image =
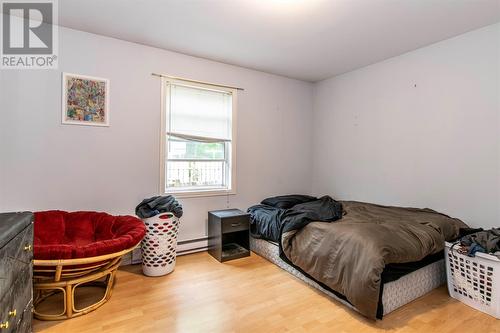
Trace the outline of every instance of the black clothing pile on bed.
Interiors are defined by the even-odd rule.
[[[255,205],[246,210],[251,214],[250,229],[253,237],[266,239],[276,242],[280,242],[281,233],[300,229],[310,223],[315,221],[332,222],[342,218],[342,205],[328,196],[324,196],[319,198],[303,195],[284,195],[265,199],[259,205]]]

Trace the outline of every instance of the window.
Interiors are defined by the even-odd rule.
[[[234,175],[235,163],[235,130],[233,126],[236,104],[236,90],[178,80],[163,79],[163,106],[162,129],[161,184],[163,192],[185,196],[232,194],[235,190],[235,179]]]

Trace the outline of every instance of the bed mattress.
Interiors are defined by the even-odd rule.
[[[425,266],[405,275],[394,281],[390,282],[384,284],[382,296],[383,314],[385,315],[414,300],[426,294],[436,288],[445,283],[446,277],[444,259],[441,259]],[[279,248],[277,244],[266,240],[250,237],[250,246],[252,251],[278,266],[309,285],[356,311],[358,310],[350,304],[302,273],[298,270],[285,262],[279,256]]]

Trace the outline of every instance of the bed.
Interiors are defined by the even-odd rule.
[[[327,196],[320,198],[297,196],[290,201],[290,195],[265,199],[261,204],[248,208],[251,215],[251,250],[310,285],[371,319],[381,319],[385,315],[438,287],[445,282],[443,247],[445,240],[455,239],[466,225],[461,221],[429,209],[390,207],[350,201],[336,201]]]

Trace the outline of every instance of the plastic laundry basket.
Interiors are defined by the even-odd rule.
[[[474,258],[458,253],[452,243],[445,242],[445,252],[448,289],[450,296],[478,310],[500,319],[500,259],[492,255],[481,253],[476,253]]]
[[[142,263],[143,273],[148,276],[158,276],[165,275],[173,271],[175,267],[176,260],[177,238],[179,226],[179,219],[171,213],[162,213],[154,217],[143,219],[147,229],[146,235],[142,242]]]

